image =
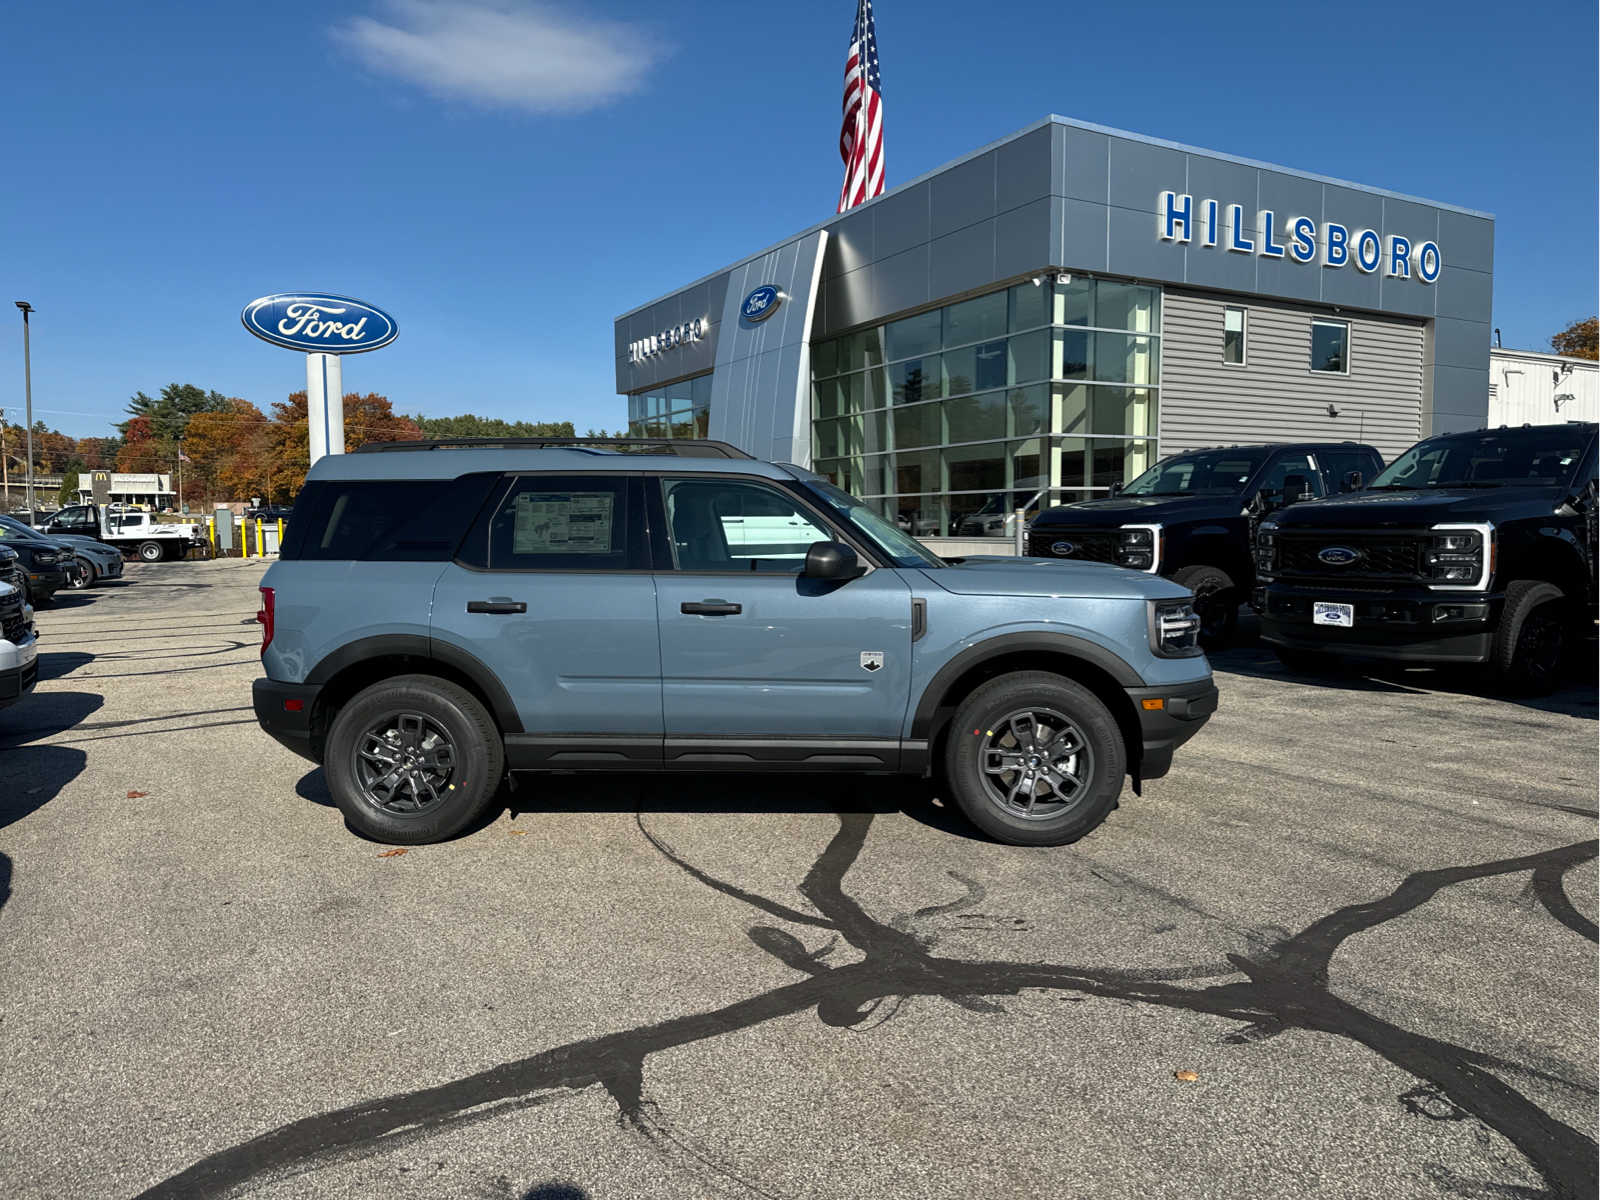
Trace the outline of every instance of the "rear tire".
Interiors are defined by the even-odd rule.
[[[1570,619],[1565,593],[1548,582],[1519,580],[1507,586],[1500,622],[1494,637],[1491,653],[1493,669],[1501,685],[1510,693],[1532,696],[1549,694],[1560,684],[1567,647]]]
[[[1071,843],[1096,828],[1117,803],[1128,765],[1122,733],[1111,713],[1092,692],[1072,680],[1048,672],[1019,672],[999,677],[979,687],[961,703],[953,719],[945,749],[945,781],[950,794],[973,824],[1001,842],[1025,846],[1049,846]]]
[[[350,825],[364,836],[390,844],[421,844],[448,839],[476,819],[492,799],[504,773],[504,751],[499,731],[483,705],[470,693],[454,683],[430,675],[406,675],[383,680],[359,692],[338,711],[328,735],[324,766],[331,794]]]
[[[146,540],[137,546],[136,553],[139,559],[147,563],[160,562],[165,556],[165,549],[160,542],[153,540]]]
[[[1197,564],[1182,568],[1172,576],[1172,580],[1195,594],[1195,610],[1201,621],[1200,641],[1209,648],[1219,648],[1231,642],[1236,629],[1240,596],[1235,583],[1225,571],[1213,566]]]

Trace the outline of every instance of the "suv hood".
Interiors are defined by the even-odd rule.
[[[971,556],[947,560],[946,568],[925,570],[921,574],[945,591],[960,595],[994,595],[1047,597],[1174,599],[1189,595],[1188,589],[1158,576],[1106,564],[998,556]]]
[[[1038,516],[1031,527],[1040,531],[1055,528],[1115,528],[1124,524],[1211,520],[1240,516],[1243,504],[1237,496],[1121,496],[1078,502],[1050,509]]]
[[[1419,528],[1441,523],[1500,521],[1551,514],[1562,499],[1562,488],[1551,486],[1505,486],[1489,488],[1447,488],[1394,491],[1365,491],[1327,499],[1299,502],[1273,512],[1269,518],[1281,528]]]

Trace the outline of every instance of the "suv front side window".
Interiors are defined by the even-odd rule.
[[[61,511],[50,518],[50,525],[64,530],[91,529],[96,526],[91,510],[85,506],[75,506]]]
[[[675,568],[686,571],[799,573],[809,548],[814,542],[834,540],[834,535],[807,514],[797,500],[776,489],[743,479],[665,479],[661,481],[667,528]]]

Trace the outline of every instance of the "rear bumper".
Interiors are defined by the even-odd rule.
[[[1281,648],[1362,658],[1425,663],[1482,663],[1489,660],[1503,601],[1502,592],[1450,592],[1418,587],[1376,591],[1343,590],[1275,583],[1257,591],[1256,606],[1261,615],[1261,640]],[[1313,604],[1318,601],[1350,604],[1355,621],[1350,628],[1313,624]]]
[[[291,751],[313,762],[320,762],[318,755],[320,747],[313,735],[312,718],[319,686],[282,683],[263,677],[253,681],[253,705],[258,722],[264,731]]]
[[[1141,757],[1134,773],[1139,780],[1160,778],[1169,772],[1174,751],[1198,732],[1218,707],[1219,691],[1210,676],[1202,680],[1182,684],[1126,689],[1139,720],[1141,733]],[[1161,701],[1160,708],[1145,707],[1147,702]]]

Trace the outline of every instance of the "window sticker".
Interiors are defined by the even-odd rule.
[[[608,554],[612,552],[613,492],[520,493],[515,500],[512,553],[516,555],[560,554]]]

